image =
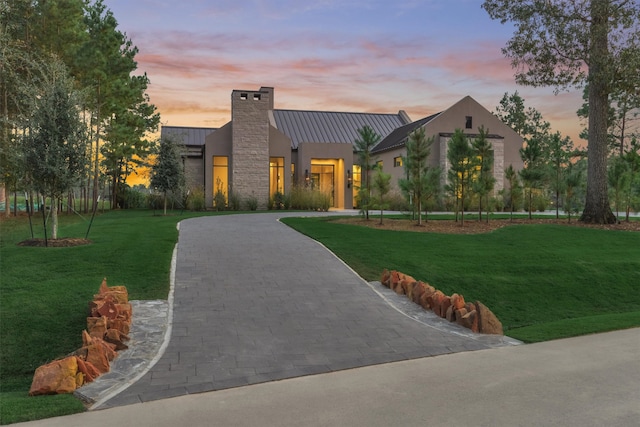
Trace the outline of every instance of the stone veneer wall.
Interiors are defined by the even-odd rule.
[[[266,209],[269,197],[269,130],[268,111],[273,105],[272,101],[273,91],[269,90],[252,91],[234,90],[232,94],[232,155],[230,165],[232,171],[231,178],[231,190],[238,194],[244,199],[253,196],[257,199],[259,209]]]

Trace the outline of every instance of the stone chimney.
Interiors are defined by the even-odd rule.
[[[232,169],[231,184],[231,190],[244,199],[252,196],[257,199],[259,208],[266,208],[269,197],[269,126],[268,111],[273,109],[273,88],[262,88],[257,91],[236,90],[232,92],[232,150],[231,165]]]

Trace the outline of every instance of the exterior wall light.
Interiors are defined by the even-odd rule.
[[[348,168],[347,173],[347,188],[351,188],[352,184],[352,177],[351,172]]]

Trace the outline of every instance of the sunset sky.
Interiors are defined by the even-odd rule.
[[[517,91],[526,99],[526,104],[539,110],[552,127],[578,142],[580,123],[575,113],[582,103],[580,90],[555,96],[552,87],[539,88],[519,87],[514,83],[514,72],[500,51],[513,32],[513,27],[490,19],[478,0],[184,0],[178,2],[162,0],[104,0],[107,7],[113,11],[120,28],[140,50],[137,58],[139,71],[147,73],[151,83],[148,93],[160,113],[164,125],[218,127],[230,121],[230,96],[233,89],[257,90],[261,85],[275,87],[275,108],[316,110],[394,113],[403,108],[415,120],[447,108],[468,94],[492,112],[504,93]]]

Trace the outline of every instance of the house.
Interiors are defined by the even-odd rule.
[[[442,165],[446,171],[446,143],[456,128],[461,128],[472,138],[483,124],[489,131],[495,154],[494,176],[498,179],[497,189],[504,187],[504,166],[512,163],[515,169],[522,169],[522,164],[518,152],[522,145],[522,138],[469,96],[444,111],[414,122],[404,111],[392,114],[293,110],[274,109],[274,87],[262,87],[258,90],[233,90],[231,96],[231,121],[218,129],[162,126],[162,137],[170,136],[183,146],[183,159],[188,186],[203,186],[207,206],[212,207],[214,194],[220,189],[228,199],[231,190],[241,197],[253,196],[257,199],[260,208],[266,208],[269,198],[277,192],[286,193],[296,184],[311,186],[330,194],[332,207],[343,209],[353,208],[361,177],[353,142],[359,137],[358,130],[368,124],[382,139],[374,150],[385,171],[393,175],[393,182],[397,187],[397,178],[404,177],[401,158],[407,153],[404,145],[409,134],[420,126],[425,127],[427,135],[436,138],[431,153],[431,165]]]
[[[448,142],[456,129],[461,129],[470,140],[478,137],[478,128],[483,127],[488,133],[488,138],[494,152],[493,178],[495,178],[494,193],[502,190],[505,186],[506,179],[504,175],[505,168],[511,165],[517,170],[524,168],[519,152],[524,140],[511,128],[503,123],[498,117],[491,113],[471,97],[466,96],[448,109],[400,127],[387,136],[374,148],[373,153],[377,156],[378,164],[382,164],[385,172],[392,175],[391,183],[397,183],[399,179],[405,177],[405,173],[402,162],[402,157],[407,155],[405,145],[410,133],[420,127],[424,127],[426,137],[434,137],[429,160],[429,165],[433,167],[440,166],[442,170],[442,185],[446,184],[447,172],[450,166],[447,157]]]

